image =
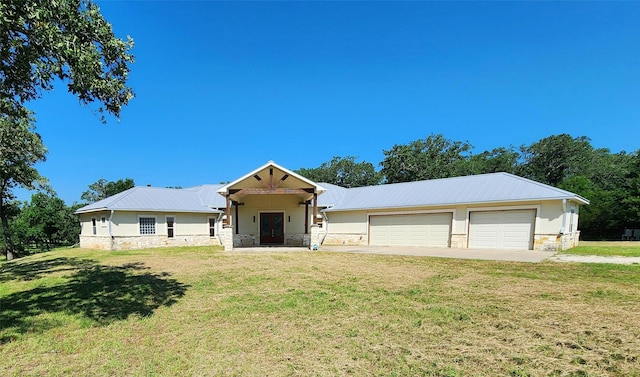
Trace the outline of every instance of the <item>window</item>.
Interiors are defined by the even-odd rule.
[[[167,234],[168,238],[173,238],[174,236],[174,230],[175,218],[172,216],[168,217],[166,217],[167,230]]]
[[[140,217],[139,220],[140,234],[143,235],[151,235],[156,234],[156,221],[155,217]]]
[[[215,224],[216,220],[213,218],[209,218],[209,233],[210,237],[214,237],[215,235]]]
[[[574,219],[575,209],[572,208],[571,211],[570,215],[570,219],[569,232],[572,233],[573,233],[574,223]]]
[[[92,218],[92,234],[95,235],[97,234],[96,218]]]

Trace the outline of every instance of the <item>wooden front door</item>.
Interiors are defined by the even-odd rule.
[[[284,233],[283,229],[284,223],[284,213],[260,213],[260,245],[279,244],[284,244]]]

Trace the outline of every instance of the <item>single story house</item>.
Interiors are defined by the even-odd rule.
[[[136,187],[78,209],[82,229],[80,239],[80,247],[113,250],[188,245],[223,245],[225,250],[250,246],[298,246],[316,249],[321,245],[371,245],[553,250],[566,249],[576,246],[579,240],[578,219],[580,206],[589,203],[586,199],[567,191],[507,173],[499,173],[353,188],[347,188],[325,183],[316,183],[270,161],[264,165],[227,184],[209,184],[183,189]]]

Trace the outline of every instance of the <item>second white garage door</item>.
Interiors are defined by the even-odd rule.
[[[469,239],[469,248],[475,248],[521,249],[532,249],[535,217],[535,210],[510,210],[508,211],[497,211],[475,212],[470,212]]]
[[[434,213],[432,214],[392,215],[379,215],[370,217],[370,245],[403,246],[418,246],[449,247],[452,218],[452,213]]]

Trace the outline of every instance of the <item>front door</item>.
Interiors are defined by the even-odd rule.
[[[284,238],[283,225],[284,213],[260,213],[260,245],[279,244],[284,244]]]

